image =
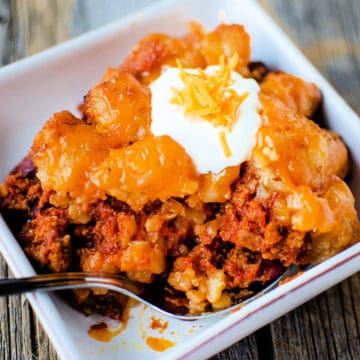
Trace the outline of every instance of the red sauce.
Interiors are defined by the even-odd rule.
[[[103,322],[92,325],[89,329],[88,332],[89,336],[98,341],[103,342],[110,342],[114,337],[118,335],[123,331],[125,327],[123,326],[122,326],[118,329],[114,331],[109,330],[107,324]]]
[[[131,301],[129,301],[126,306],[122,317],[121,325],[118,329],[114,330],[110,330],[108,326],[105,322],[101,322],[94,324],[90,327],[88,331],[88,335],[94,339],[100,342],[108,342],[112,341],[113,338],[121,334],[126,328],[128,323],[131,304]]]
[[[146,344],[152,349],[159,352],[162,352],[176,345],[176,343],[172,341],[168,340],[164,338],[160,338],[150,336],[146,338]]]
[[[159,330],[160,333],[162,333],[167,329],[168,325],[168,321],[162,321],[161,318],[159,318],[151,317],[151,322],[149,326],[151,329],[155,330]]]

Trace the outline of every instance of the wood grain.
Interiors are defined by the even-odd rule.
[[[212,360],[239,359],[263,360],[269,359],[360,359],[360,276],[357,274],[293,311],[215,356]],[[258,0],[268,12],[298,45],[315,65],[334,85],[356,111],[360,113],[360,103],[357,98],[360,91],[360,2],[356,0],[299,0],[295,1],[283,0]],[[5,65],[25,56],[32,54],[127,14],[142,6],[154,2],[150,0],[122,1],[120,6],[118,0],[64,0],[60,1],[30,0],[0,0],[0,64]],[[11,359],[56,360],[57,358],[52,346],[24,297],[0,298],[0,356],[3,360]],[[10,276],[4,260],[0,257],[0,277]]]

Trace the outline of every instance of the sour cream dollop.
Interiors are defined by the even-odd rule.
[[[152,113],[151,132],[156,136],[168,135],[183,147],[192,160],[199,174],[205,174],[209,172],[217,173],[226,167],[239,165],[250,158],[252,150],[256,142],[256,135],[261,123],[261,119],[259,114],[260,104],[258,95],[259,91],[259,85],[255,80],[245,78],[235,71],[231,71],[231,84],[227,87],[234,90],[239,95],[246,93],[246,98],[237,109],[232,127],[218,126],[198,115],[192,115],[186,114],[184,107],[176,104],[172,101],[174,96],[174,89],[181,91],[184,87],[184,83],[181,77],[181,70],[177,68],[168,68],[154,81],[150,84]],[[201,71],[209,76],[219,70],[219,66],[211,66]],[[224,144],[221,140],[220,132],[225,137],[228,153],[224,149]],[[190,69],[183,69],[186,73],[195,74],[200,70]]]

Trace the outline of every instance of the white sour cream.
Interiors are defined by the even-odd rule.
[[[259,88],[258,83],[252,79],[247,79],[232,70],[231,74],[232,84],[228,89],[233,89],[240,95],[247,91],[249,93],[238,109],[235,122],[231,131],[221,126],[214,127],[212,123],[204,119],[200,116],[186,115],[182,106],[170,103],[174,95],[172,87],[182,91],[184,84],[180,77],[180,70],[176,68],[168,68],[154,81],[150,85],[151,94],[152,116],[151,131],[156,136],[167,135],[181,145],[192,159],[198,173],[203,174],[210,172],[217,173],[229,166],[236,166],[249,159],[256,142],[256,135],[261,122],[259,113],[260,103],[258,96]],[[224,132],[231,155],[227,157],[219,138],[219,132]],[[220,67],[212,66],[205,70],[205,74],[212,74]],[[189,73],[196,73],[196,70],[184,69]]]

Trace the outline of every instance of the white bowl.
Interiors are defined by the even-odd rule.
[[[341,134],[352,155],[352,180],[350,184],[356,199],[360,194],[360,119],[255,2],[251,0],[197,0],[178,0],[159,3],[143,11],[39,54],[0,69],[0,182],[29,150],[34,135],[54,112],[67,109],[74,112],[89,88],[99,80],[107,66],[118,66],[132,47],[141,37],[153,32],[164,32],[174,35],[181,35],[186,32],[189,20],[198,20],[211,30],[219,21],[219,13],[224,13],[228,22],[244,24],[252,39],[252,59],[263,61],[271,68],[281,69],[318,84],[324,96],[324,111],[327,126]],[[99,320],[98,316],[86,317],[74,310],[54,295],[39,293],[28,294],[29,300],[62,359],[116,359],[120,358],[145,359],[205,358],[225,348],[345,278],[360,270],[360,243],[308,270],[288,283],[272,290],[228,316],[193,322],[184,322],[165,318],[139,305],[133,308],[126,329],[109,343],[98,342],[87,334],[88,328]],[[0,216],[0,249],[16,277],[31,275],[34,271],[9,229]],[[151,336],[172,341],[175,345],[164,352],[153,351],[145,342]],[[149,328],[152,316],[168,322],[168,327],[164,333]]]

